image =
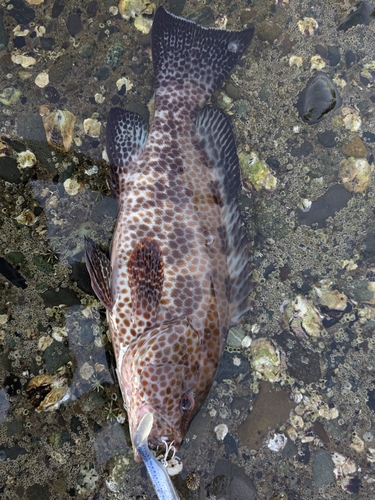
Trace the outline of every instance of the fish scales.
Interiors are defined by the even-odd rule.
[[[107,126],[107,151],[111,166],[110,187],[120,206],[111,247],[110,260],[95,242],[86,239],[86,260],[94,291],[106,308],[115,353],[118,378],[128,415],[132,441],[142,417],[151,412],[153,421],[148,441],[150,445],[163,449],[173,443],[178,450],[191,421],[202,405],[213,382],[223,352],[228,331],[249,308],[248,297],[251,287],[247,241],[236,196],[240,185],[240,175],[234,139],[229,120],[223,112],[205,104],[214,91],[228,75],[251,42],[253,29],[236,32],[201,27],[192,22],[176,17],[159,7],[155,15],[151,36],[155,86],[155,111],[150,130],[138,114],[117,108],[110,110]],[[137,450],[133,445],[135,460],[141,460]]]

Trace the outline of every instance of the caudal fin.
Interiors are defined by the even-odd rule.
[[[208,28],[202,27],[191,21],[180,18],[169,13],[161,5],[156,12],[152,29],[152,52],[154,71],[156,97],[164,93],[169,94],[175,90],[184,92],[184,103],[195,112],[201,108],[212,94],[229,74],[241,57],[252,40],[254,29],[253,27],[237,32],[233,32],[215,28]]]

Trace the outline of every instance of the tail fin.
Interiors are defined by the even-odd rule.
[[[252,40],[254,27],[238,32],[233,32],[215,28],[204,28],[191,21],[177,17],[167,12],[163,7],[159,7],[156,12],[152,29],[152,52],[154,71],[156,97],[162,93],[170,94],[173,90],[186,92],[185,101],[195,112],[203,106],[207,100],[229,74],[241,57]]]

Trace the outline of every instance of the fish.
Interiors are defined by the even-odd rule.
[[[118,201],[118,213],[109,256],[90,238],[85,239],[85,258],[93,289],[106,311],[116,362],[116,373],[127,413],[135,461],[142,462],[142,455],[133,440],[145,414],[153,415],[147,446],[161,452],[170,449],[179,451],[192,420],[202,406],[212,385],[223,353],[228,332],[250,308],[248,297],[252,287],[248,241],[238,203],[238,192],[241,185],[240,172],[234,137],[229,119],[224,112],[206,103],[241,58],[253,38],[253,26],[238,32],[204,27],[169,13],[161,6],[156,10],[151,35],[151,43],[154,78],[154,114],[150,129],[142,117],[136,113],[118,107],[110,109],[106,129],[106,146],[110,167],[109,183],[112,194]]]

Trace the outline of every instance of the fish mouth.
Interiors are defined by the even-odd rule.
[[[148,444],[150,449],[155,450],[157,454],[164,453],[168,450],[178,451],[180,449],[182,442],[182,436],[174,429],[173,429],[169,423],[161,413],[153,408],[149,405],[145,404],[138,411],[138,417],[137,421],[140,422],[143,417],[146,413],[151,412],[154,418],[154,423],[148,437]],[[168,431],[164,433],[161,433],[161,429]]]

